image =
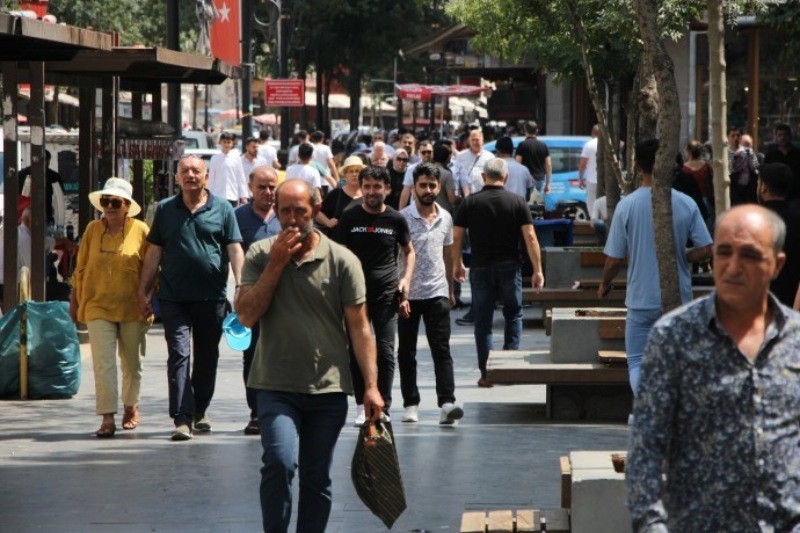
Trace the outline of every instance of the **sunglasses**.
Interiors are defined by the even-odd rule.
[[[110,206],[115,209],[119,209],[123,204],[128,202],[116,197],[106,196],[101,196],[99,201],[100,205],[104,208]]]
[[[432,151],[421,151],[420,153],[423,155],[431,155],[432,153]]]
[[[398,157],[397,159],[396,157],[396,161],[404,163],[406,163],[410,160],[407,158],[402,158]]]

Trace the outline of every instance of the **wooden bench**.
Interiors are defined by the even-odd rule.
[[[608,365],[622,365],[627,366],[627,355],[625,351],[605,350],[598,350],[598,360],[602,363]]]
[[[462,516],[460,532],[465,533],[541,532],[545,523],[547,533],[566,533],[570,532],[569,515],[569,510],[563,509],[535,509],[476,511],[466,511]]]
[[[495,384],[542,384],[546,385],[557,384],[628,384],[628,373],[626,368],[612,367],[600,362],[592,363],[552,363],[548,351],[506,350],[504,351],[491,351],[487,365],[487,378]]]

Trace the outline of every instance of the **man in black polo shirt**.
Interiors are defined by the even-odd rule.
[[[538,131],[538,125],[534,120],[526,121],[524,127],[526,135],[526,139],[520,143],[516,150],[516,161],[527,167],[534,179],[534,187],[541,193],[548,193],[552,174],[552,164],[551,159],[547,145],[543,142],[537,139]]]
[[[503,350],[518,350],[522,327],[522,292],[520,242],[521,237],[533,267],[532,286],[538,289],[544,286],[540,252],[529,208],[521,197],[505,190],[504,184],[508,177],[507,163],[498,157],[485,163],[482,175],[485,184],[482,190],[465,198],[454,219],[454,243],[452,247],[455,280],[464,281],[466,271],[462,258],[462,248],[465,230],[469,230],[472,247],[470,271],[470,283],[472,291],[472,311],[474,318],[474,333],[481,376],[477,384],[481,387],[492,387],[487,378],[486,369],[489,352],[492,348],[492,322],[495,304],[498,300],[502,301],[505,324]]]
[[[159,202],[148,238],[149,246],[145,258],[139,290],[140,308],[148,314],[152,311],[153,282],[160,266],[158,295],[168,352],[169,411],[175,426],[171,440],[188,440],[192,438],[192,421],[196,431],[211,431],[211,424],[206,412],[214,393],[222,323],[225,313],[228,266],[230,261],[238,290],[243,261],[242,240],[233,209],[227,199],[214,196],[206,189],[209,178],[205,163],[198,155],[182,157],[178,166],[177,179],[182,192]],[[194,358],[190,372],[190,358],[193,344]]]
[[[800,284],[800,207],[794,202],[787,201],[786,197],[794,178],[790,167],[782,163],[767,163],[760,168],[757,190],[759,203],[779,215],[786,225],[786,234],[784,248],[786,256],[786,261],[782,268],[770,284],[770,290],[785,306],[792,307]]]
[[[765,155],[765,163],[782,163],[788,166],[791,170],[793,178],[785,196],[786,200],[790,201],[800,199],[800,149],[797,148],[792,141],[792,130],[788,124],[778,124],[774,129],[775,143],[768,149]]]
[[[376,339],[378,375],[378,386],[384,401],[387,414],[391,405],[391,392],[395,367],[394,350],[397,322],[398,305],[404,317],[408,317],[410,308],[407,299],[415,262],[415,255],[408,226],[404,216],[384,203],[389,192],[390,180],[387,170],[382,167],[372,166],[360,170],[359,179],[364,203],[343,212],[333,237],[353,252],[361,262],[366,280],[368,317],[372,325]],[[363,405],[364,383],[355,358],[351,352],[351,369],[357,406],[356,425],[364,424],[365,416]],[[403,250],[403,276],[398,273],[398,248]]]

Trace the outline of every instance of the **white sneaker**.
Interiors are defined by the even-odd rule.
[[[405,408],[404,413],[402,417],[402,422],[413,422],[415,423],[419,421],[418,410],[418,405],[411,405],[406,407]]]
[[[451,425],[463,417],[463,409],[453,403],[446,403],[442,405],[440,419],[439,423],[443,425]]]
[[[356,417],[353,423],[354,427],[358,427],[362,426],[366,422],[365,409],[363,405],[357,405]]]

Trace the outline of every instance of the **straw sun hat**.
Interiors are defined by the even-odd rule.
[[[141,212],[141,208],[137,202],[132,198],[132,188],[131,184],[123,179],[115,177],[111,177],[105,182],[104,187],[100,190],[92,192],[88,196],[90,202],[98,211],[103,211],[100,201],[101,196],[114,196],[130,201],[130,206],[128,216],[133,217]]]
[[[349,167],[356,167],[359,171],[366,167],[361,158],[357,156],[349,156],[344,162],[341,168],[341,172],[345,173]]]

